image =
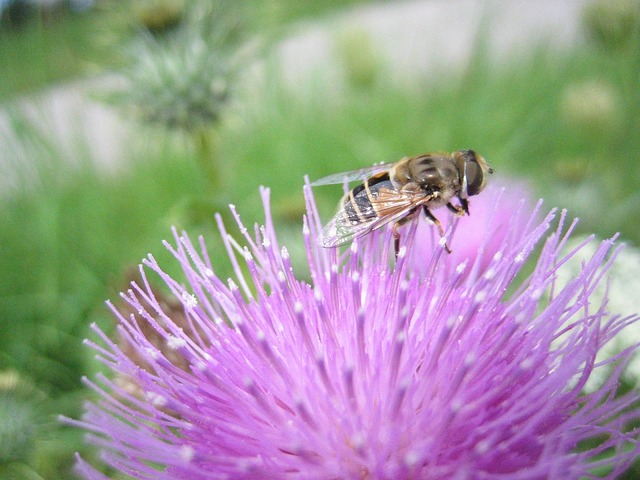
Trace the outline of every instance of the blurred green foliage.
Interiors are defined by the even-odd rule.
[[[320,79],[312,86],[294,90],[269,68],[260,94],[245,94],[217,120],[215,142],[221,182],[214,190],[202,170],[202,152],[181,132],[169,131],[160,126],[140,125],[139,138],[122,161],[126,168],[113,175],[100,174],[91,157],[77,158],[72,167],[53,140],[19,114],[11,115],[12,129],[25,145],[32,145],[33,170],[25,167],[19,186],[3,197],[0,206],[0,320],[0,373],[15,372],[17,385],[30,386],[0,388],[0,425],[9,418],[28,422],[15,437],[5,433],[0,441],[13,440],[0,455],[0,478],[65,478],[72,460],[72,452],[83,449],[79,432],[56,425],[55,414],[78,417],[84,392],[79,378],[99,369],[82,343],[93,320],[108,326],[112,320],[101,302],[125,288],[131,271],[149,251],[159,258],[161,265],[173,265],[159,240],[170,238],[170,227],[186,228],[191,236],[205,234],[212,257],[223,255],[212,215],[217,210],[226,215],[226,203],[235,203],[247,226],[262,219],[258,185],[271,186],[275,217],[283,241],[301,266],[303,253],[296,251],[304,206],[301,187],[304,174],[312,178],[432,150],[476,149],[488,159],[499,175],[530,179],[537,194],[583,218],[580,229],[607,237],[620,230],[624,239],[640,245],[640,161],[640,41],[637,16],[629,23],[626,13],[600,25],[590,12],[584,20],[593,40],[564,53],[539,49],[497,66],[480,44],[471,62],[459,71],[444,72],[441,78],[412,79],[411,86],[392,83],[365,32],[347,32],[335,41],[346,84],[338,89]],[[122,15],[126,8],[105,1],[95,13],[64,17],[52,25],[29,23],[20,31],[0,31],[0,98],[82,72],[88,64],[107,66],[118,54],[103,56],[96,42],[108,28],[124,37],[132,34]],[[259,6],[275,24],[326,12],[344,2],[281,2],[262,0]],[[319,207],[326,218],[333,212],[341,186],[317,188]],[[167,7],[165,22],[154,19],[155,31],[174,27],[168,15],[181,16]],[[614,19],[621,18],[625,26],[617,29]],[[22,455],[4,456],[18,448]]]
[[[12,98],[20,94],[33,91],[56,82],[72,78],[92,68],[91,66],[100,55],[95,43],[91,38],[100,20],[97,16],[84,14],[71,14],[58,16],[49,21],[39,16],[27,20],[18,28],[0,27],[0,99]]]
[[[0,16],[0,100],[15,97],[64,80],[103,73],[115,67],[121,67],[127,59],[122,50],[142,32],[161,35],[181,24],[185,11],[195,0],[95,0],[92,10],[75,12],[59,6],[52,8],[31,6],[28,1],[19,19],[11,18],[6,12]],[[366,3],[372,0],[332,0],[320,2],[313,0],[287,0],[222,0],[214,3],[227,3],[241,6],[254,30],[268,31],[281,30],[290,22],[329,13],[352,4]]]

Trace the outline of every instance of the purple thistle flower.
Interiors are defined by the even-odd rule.
[[[471,215],[461,218],[450,214],[445,210],[436,211],[437,216],[446,231],[449,227],[454,232],[460,227],[460,232],[456,233],[451,246],[452,252],[447,258],[447,262],[457,266],[465,262],[474,262],[476,269],[483,270],[487,268],[493,257],[502,247],[508,236],[514,241],[526,235],[527,224],[532,221],[531,216],[534,206],[531,201],[528,186],[522,182],[512,180],[505,182],[503,187],[498,187],[499,181],[492,181],[491,189],[492,193],[480,195],[471,199],[470,206]],[[433,254],[434,241],[437,241],[438,231],[429,223],[421,220],[416,227],[416,238],[430,237],[431,241],[416,241],[407,252],[413,267],[420,272],[429,263],[424,261]]]
[[[394,263],[389,231],[376,231],[342,253],[317,247],[315,239],[321,227],[312,194],[306,187],[308,214],[303,228],[311,279],[310,283],[295,276],[286,249],[278,246],[269,209],[269,190],[261,190],[267,221],[251,235],[232,208],[247,247],[241,248],[218,222],[236,277],[228,282],[218,277],[201,239],[195,245],[186,234],[175,233],[175,246],[166,244],[184,269],[185,283],[170,278],[150,255],[141,268],[142,281],[122,296],[137,313],[125,316],[112,306],[127,349],[94,326],[102,345],[89,342],[109,369],[138,385],[140,395],[103,376],[86,383],[99,394],[99,402],[87,404],[84,420],[64,420],[89,431],[89,441],[101,448],[103,462],[133,478],[187,479],[571,479],[596,477],[594,471],[611,478],[622,472],[639,452],[638,432],[626,427],[639,417],[637,392],[616,396],[620,375],[635,346],[602,363],[594,362],[598,349],[635,318],[609,315],[605,304],[591,305],[590,296],[616,255],[613,239],[602,242],[577,276],[561,289],[554,289],[555,275],[580,246],[567,256],[559,256],[575,223],[565,229],[565,212],[550,235],[554,212],[539,220],[539,204],[533,210],[501,201],[501,189],[490,188],[481,196],[488,204],[486,222],[469,231],[462,218],[448,241],[455,254],[447,255],[436,235],[416,235],[416,224],[407,225],[402,235],[405,245]],[[146,270],[154,271],[181,303],[180,320],[175,322],[148,282]],[[597,390],[584,395],[583,386],[593,371],[613,365],[613,375]],[[88,479],[107,478],[79,458],[78,470]],[[456,256],[456,250],[469,243],[481,254]],[[538,257],[528,277],[521,268],[532,255]],[[142,325],[149,324],[162,342],[150,341]]]

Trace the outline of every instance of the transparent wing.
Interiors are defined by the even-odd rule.
[[[428,202],[431,196],[424,193],[401,193],[392,188],[390,182],[383,182],[372,186],[368,190],[364,188],[350,199],[349,194],[343,200],[338,211],[323,229],[318,240],[319,245],[327,248],[336,247],[349,243],[354,239],[361,237],[385,225],[395,222],[408,215],[418,206]]]
[[[394,163],[383,163],[351,171],[343,172],[323,177],[311,183],[311,186],[317,186],[335,184],[339,184],[359,180],[361,181],[374,175],[381,172],[390,170]]]

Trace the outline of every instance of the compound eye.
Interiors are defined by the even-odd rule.
[[[476,160],[465,162],[465,171],[467,183],[467,195],[472,196],[476,195],[481,192],[485,185],[485,174],[483,170]]]

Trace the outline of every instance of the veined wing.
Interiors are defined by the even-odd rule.
[[[374,175],[381,172],[390,170],[394,163],[383,163],[351,171],[343,172],[323,177],[311,183],[311,186],[317,186],[333,184],[339,184],[359,180],[361,181]]]
[[[358,187],[347,194],[342,200],[338,211],[323,229],[318,240],[319,245],[328,248],[341,246],[350,242],[390,223],[395,222],[412,213],[415,208],[431,200],[431,195],[421,192],[415,193],[399,192],[393,188],[389,181],[384,181],[370,186],[366,186],[358,191]]]

